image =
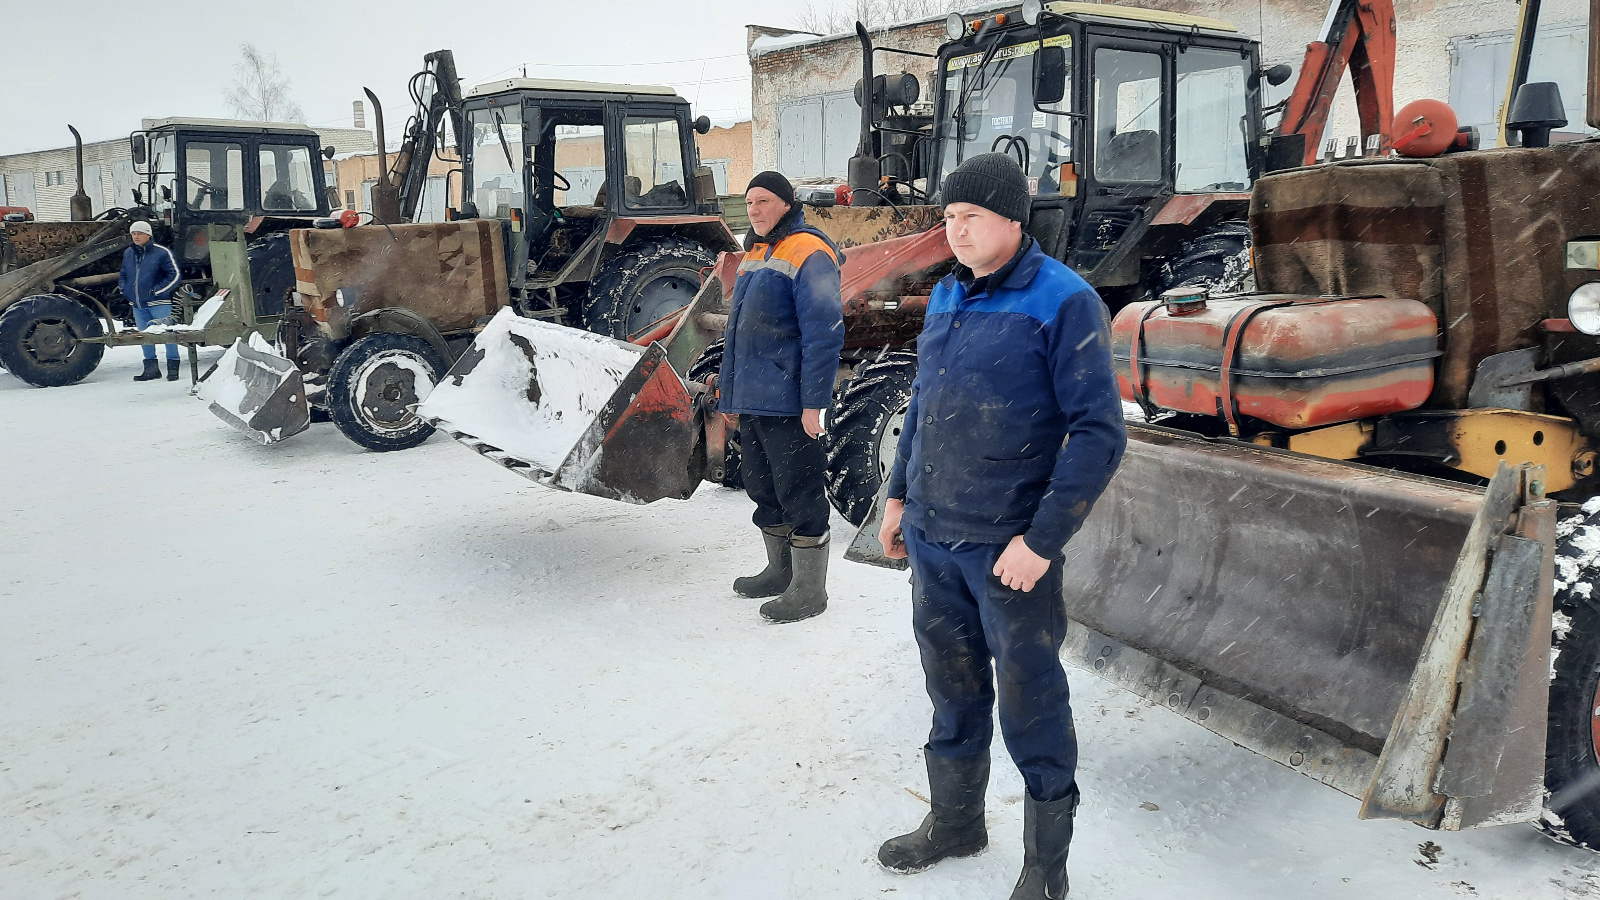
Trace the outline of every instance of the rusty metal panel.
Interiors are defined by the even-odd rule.
[[[405,308],[425,317],[442,333],[469,330],[480,319],[509,304],[505,248],[499,221],[479,219],[448,222],[365,226],[347,229],[296,229],[290,234],[297,289],[305,307],[317,321],[337,332],[350,320],[364,312],[387,307]],[[342,292],[343,306],[339,305],[337,292]]]
[[[16,255],[15,264],[21,267],[62,255],[77,247],[106,226],[104,221],[84,221],[80,222],[41,222],[7,223],[0,225],[0,230],[13,248]]]

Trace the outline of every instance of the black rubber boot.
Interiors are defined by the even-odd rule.
[[[768,562],[766,568],[757,575],[736,578],[733,584],[736,593],[749,598],[761,598],[779,596],[789,586],[792,576],[792,566],[790,542],[791,528],[786,525],[761,529]]]
[[[1011,896],[1011,900],[1060,900],[1068,895],[1067,857],[1074,826],[1074,817],[1080,793],[1075,784],[1070,795],[1052,802],[1040,802],[1027,795],[1024,800],[1024,840],[1025,858],[1022,872]]]
[[[984,809],[985,795],[990,772],[990,759],[987,751],[957,760],[947,760],[936,756],[924,749],[927,767],[932,808],[916,831],[887,840],[881,847],[878,855],[880,863],[891,870],[908,874],[923,871],[944,858],[975,856],[987,846],[987,836]]]
[[[791,536],[789,540],[793,573],[789,585],[780,596],[762,605],[759,612],[765,619],[777,623],[788,623],[800,621],[821,614],[827,606],[826,577],[828,562],[828,534],[816,537]]]
[[[171,381],[176,381],[179,379],[180,367],[180,360],[168,360],[167,361],[167,371],[166,380]]]
[[[159,363],[153,359],[146,359],[144,362],[144,368],[141,374],[134,376],[133,381],[143,381],[156,380],[161,377]]]

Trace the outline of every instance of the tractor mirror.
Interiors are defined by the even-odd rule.
[[[1268,68],[1265,74],[1266,79],[1270,85],[1277,86],[1286,82],[1293,74],[1293,67],[1286,63],[1279,63]]]
[[[703,135],[707,134],[711,129],[712,124],[710,118],[702,114],[694,120],[693,126],[696,133]]]
[[[136,165],[144,165],[147,159],[145,138],[143,134],[135,134],[130,137],[131,154],[132,162]]]
[[[1036,106],[1045,106],[1059,103],[1065,96],[1067,73],[1067,61],[1065,49],[1060,46],[1047,46],[1039,49],[1035,55],[1034,66],[1034,102]]]
[[[335,148],[332,146],[327,146],[322,149],[322,155],[329,160],[333,160],[335,156],[336,152]]]

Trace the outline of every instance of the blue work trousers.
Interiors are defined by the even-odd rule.
[[[1078,750],[1071,714],[1068,684],[1058,655],[1065,637],[1066,621],[1061,594],[1063,562],[1058,557],[1029,593],[1007,588],[992,572],[1005,544],[931,542],[914,526],[902,525],[913,576],[913,622],[934,714],[927,751],[948,760],[988,752],[993,736],[993,709],[998,698],[1000,724],[1005,743],[1034,800],[1048,802],[1068,796],[1074,784]]]
[[[148,307],[132,306],[136,328],[141,330],[155,320],[166,317],[172,313],[172,305],[168,304],[154,305]],[[165,344],[167,359],[173,361],[179,360],[179,352],[177,344]],[[142,348],[144,359],[149,360],[155,359],[155,350],[153,345],[145,344]]]

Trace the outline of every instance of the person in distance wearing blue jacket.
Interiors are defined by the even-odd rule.
[[[148,222],[136,221],[130,227],[130,235],[134,245],[124,251],[118,284],[121,291],[131,304],[137,328],[142,330],[152,322],[170,316],[172,312],[170,297],[182,279],[173,254],[169,249],[153,241],[152,229]],[[142,348],[144,356],[144,371],[133,380],[146,381],[160,378],[160,372],[153,345],[145,344]],[[168,343],[166,347],[167,380],[175,382],[178,378],[180,365],[177,345]]]
[[[824,490],[824,455],[818,441],[823,432],[821,417],[830,402],[845,337],[840,289],[840,252],[826,236],[806,223],[788,180],[769,170],[751,180],[746,196],[751,227],[734,286],[718,383],[720,411],[739,415],[743,479],[749,496],[757,503],[752,521],[762,532],[768,563],[761,573],[734,580],[735,592],[751,598],[776,597],[760,607],[762,617],[776,623],[796,622],[825,611],[830,508]]]
[[[1097,293],[1077,273],[1046,255],[1024,229],[1031,211],[1027,179],[1009,155],[989,152],[964,161],[941,186],[946,232],[959,266],[933,290],[918,345],[919,367],[888,487],[880,539],[889,557],[909,558],[913,576],[913,625],[935,714],[925,754],[932,809],[918,829],[882,844],[879,862],[895,871],[917,872],[947,857],[973,855],[988,844],[984,811],[996,699],[1004,741],[1025,782],[1023,867],[1012,900],[1053,900],[1067,895],[1066,861],[1080,792],[1076,780],[1077,746],[1065,676],[1059,657],[1066,625],[1061,594],[1064,549],[1120,464],[1127,436],[1110,354],[1109,315]]]

